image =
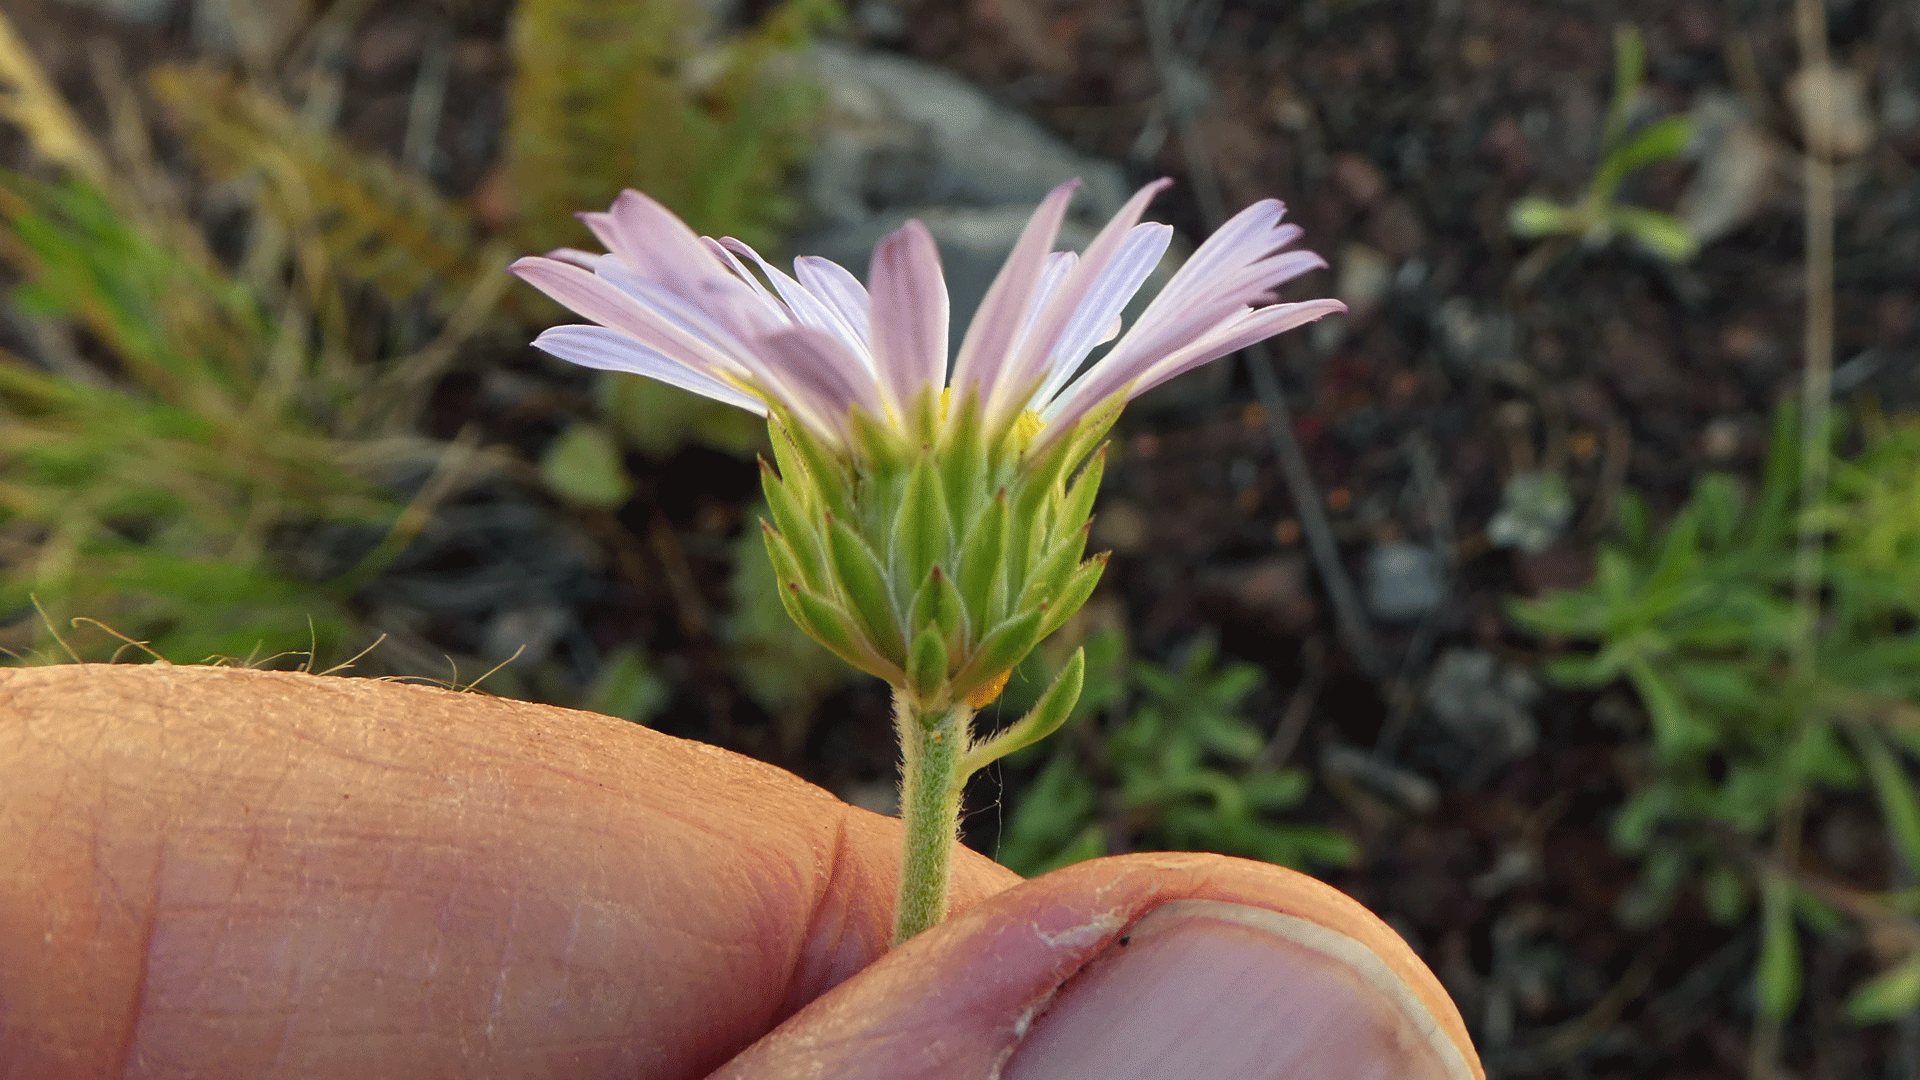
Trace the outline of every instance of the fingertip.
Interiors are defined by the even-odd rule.
[[[1084,1076],[1143,1077],[1172,1080],[1324,1078],[1392,1076],[1415,1080],[1471,1080],[1474,1075],[1463,1056],[1420,1003],[1369,950],[1316,924],[1261,908],[1210,900],[1177,900],[1154,909],[1129,926],[1060,989],[1012,1052],[1001,1080],[1070,1080]]]
[[[1161,853],[1092,860],[1010,888],[896,949],[795,1016],[715,1075],[736,1080],[807,1074],[846,1078],[980,1075],[1009,1077],[1238,1075],[1230,1043],[1251,1037],[1260,1054],[1314,1070],[1344,1063],[1358,1077],[1367,1061],[1385,1061],[1404,1076],[1480,1077],[1460,1016],[1433,976],[1397,935],[1357,903],[1318,881],[1279,867],[1216,855]],[[1221,1053],[1196,1059],[1217,1071],[1178,1072],[1180,1057],[1208,1045]],[[1086,1069],[1085,1056],[1100,1046],[1119,1073]],[[1373,1054],[1334,1054],[1327,1047],[1362,1038]],[[1152,945],[1139,960],[1123,959],[1136,943]],[[1341,1032],[1328,1028],[1327,1015],[1344,1020]]]

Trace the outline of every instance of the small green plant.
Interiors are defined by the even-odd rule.
[[[1165,668],[1148,663],[1123,664],[1118,631],[1102,631],[1087,637],[1086,683],[1067,738],[1056,741],[1005,827],[998,858],[1029,876],[1119,849],[1203,850],[1240,855],[1296,867],[1349,862],[1356,850],[1349,838],[1325,828],[1285,823],[1276,817],[1304,799],[1311,782],[1301,769],[1276,769],[1260,763],[1267,738],[1240,710],[1265,677],[1258,667],[1243,663],[1219,664],[1216,644],[1205,636],[1192,643],[1179,667]],[[1046,686],[1043,672],[1022,671],[1019,685]],[[1037,669],[1044,664],[1036,657],[1025,666]],[[1101,714],[1118,714],[1103,724]]]
[[[60,186],[0,173],[0,238],[29,277],[15,295],[21,308],[43,318],[73,320],[111,353],[119,377],[77,358],[64,378],[0,356],[0,613],[25,619],[35,593],[53,613],[105,617],[181,661],[336,644],[347,628],[343,590],[292,573],[277,555],[288,532],[318,521],[354,523],[378,532],[401,519],[404,502],[373,480],[378,468],[432,452],[402,439],[382,442],[344,437],[355,426],[329,391],[344,388],[315,378],[318,359],[295,329],[275,325],[262,298],[209,263],[197,261],[114,209],[98,191],[78,179]]]
[[[1635,130],[1631,124],[1644,73],[1645,51],[1639,31],[1628,23],[1616,27],[1614,90],[1604,128],[1600,163],[1582,198],[1571,206],[1531,195],[1518,200],[1509,210],[1509,226],[1516,235],[1526,238],[1560,237],[1579,240],[1596,249],[1622,235],[1656,255],[1673,262],[1687,262],[1697,251],[1697,241],[1673,215],[1643,207],[1620,205],[1616,200],[1623,181],[1636,170],[1677,157],[1692,138],[1691,121],[1685,116],[1670,116]]]
[[[1814,512],[1825,539],[1824,613],[1811,673],[1792,662],[1800,630],[1794,596],[1794,558],[1799,530],[1797,421],[1783,409],[1758,494],[1749,496],[1735,477],[1708,474],[1666,528],[1654,531],[1637,496],[1621,501],[1618,541],[1600,549],[1594,583],[1513,606],[1516,619],[1536,632],[1597,643],[1595,651],[1563,656],[1549,664],[1548,676],[1570,687],[1601,687],[1623,681],[1637,693],[1650,725],[1644,776],[1612,825],[1614,843],[1643,864],[1640,882],[1621,903],[1621,917],[1636,924],[1654,921],[1690,886],[1724,923],[1746,918],[1758,899],[1764,942],[1756,975],[1757,1000],[1768,1015],[1785,1017],[1798,1000],[1801,979],[1795,919],[1816,930],[1839,925],[1831,897],[1866,895],[1851,887],[1825,884],[1793,860],[1800,820],[1835,795],[1867,790],[1880,808],[1889,846],[1910,874],[1920,866],[1920,798],[1916,797],[1912,766],[1920,747],[1920,422],[1889,424],[1868,415],[1859,454],[1836,462],[1825,502]],[[1886,1019],[1920,1006],[1920,946],[1892,949],[1888,973],[1860,989],[1849,1006],[1856,1020]],[[1867,920],[1901,920],[1891,906],[1861,900],[1847,909]],[[1874,934],[1877,940],[1920,942],[1919,926],[1904,935]]]
[[[54,346],[45,364],[0,355],[0,617],[12,624],[4,646],[43,647],[27,598],[37,595],[53,616],[98,614],[180,661],[326,644],[354,632],[345,602],[424,522],[432,496],[408,504],[387,482],[433,472],[427,495],[445,495],[454,479],[446,447],[409,433],[436,380],[490,323],[552,321],[558,310],[533,293],[505,290],[504,251],[583,240],[572,208],[605,200],[625,185],[649,181],[709,231],[766,241],[792,210],[777,190],[800,154],[820,96],[795,61],[811,32],[838,17],[835,0],[783,0],[744,33],[722,33],[702,7],[681,0],[527,0],[515,9],[515,67],[501,167],[508,204],[487,221],[416,174],[311,122],[270,87],[211,67],[157,67],[149,86],[209,179],[246,198],[245,248],[231,264],[215,257],[150,160],[127,156],[128,134],[146,131],[131,86],[106,87],[117,109],[113,153],[93,141],[0,15],[0,112],[62,180],[0,176],[0,259],[26,280],[13,299]],[[552,445],[540,473],[565,501],[594,508],[620,504],[631,489],[615,439],[661,457],[692,438],[747,452],[764,440],[764,424],[689,393],[620,379],[605,386],[604,424],[577,423]],[[396,522],[388,540],[336,581],[290,568],[310,527],[348,525],[377,537]],[[397,345],[423,329],[438,336],[410,353]],[[60,345],[79,330],[87,349]]]

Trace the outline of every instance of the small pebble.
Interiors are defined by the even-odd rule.
[[[1415,619],[1432,611],[1442,602],[1445,590],[1437,560],[1430,550],[1418,544],[1399,541],[1377,544],[1369,554],[1365,569],[1368,607],[1376,617],[1390,621],[1405,621]]]

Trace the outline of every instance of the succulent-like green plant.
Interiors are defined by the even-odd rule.
[[[1096,725],[1055,743],[1003,831],[998,858],[1027,875],[1110,853],[1116,841],[1133,848],[1216,851],[1297,867],[1348,863],[1357,851],[1349,837],[1323,827],[1290,823],[1281,816],[1305,798],[1311,783],[1304,770],[1261,764],[1267,736],[1243,715],[1245,700],[1264,682],[1264,672],[1249,663],[1220,664],[1216,644],[1206,636],[1191,642],[1177,667],[1122,662],[1119,632],[1103,631],[1087,637],[1085,689],[1070,725]],[[1044,685],[1038,656],[1016,678],[1022,686]]]
[[[1644,72],[1645,50],[1639,31],[1628,23],[1616,27],[1614,90],[1604,127],[1600,163],[1582,198],[1570,205],[1530,195],[1515,202],[1509,212],[1509,227],[1518,237],[1535,238],[1558,236],[1577,239],[1590,247],[1599,248],[1624,235],[1660,258],[1675,262],[1686,262],[1697,252],[1698,242],[1675,216],[1645,207],[1622,205],[1616,201],[1622,182],[1636,170],[1677,157],[1692,138],[1692,124],[1687,116],[1670,116],[1636,129],[1631,124]]]
[[[1920,422],[1867,422],[1862,452],[1836,462],[1825,503],[1811,511],[1796,509],[1799,446],[1792,412],[1781,411],[1764,477],[1752,497],[1734,477],[1708,474],[1673,520],[1656,532],[1637,496],[1621,500],[1619,539],[1601,548],[1594,583],[1512,606],[1515,619],[1532,630],[1595,645],[1552,661],[1547,674],[1569,687],[1602,687],[1622,681],[1636,692],[1649,722],[1649,768],[1611,826],[1615,845],[1642,861],[1641,883],[1624,899],[1620,914],[1633,923],[1658,919],[1682,888],[1693,887],[1716,919],[1736,921],[1760,899],[1764,945],[1756,974],[1758,1002],[1773,1017],[1790,1013],[1800,993],[1796,916],[1818,930],[1838,920],[1801,867],[1774,865],[1772,840],[1830,794],[1866,790],[1878,804],[1889,847],[1911,872],[1920,866],[1920,802],[1913,777],[1920,741]],[[1824,619],[1811,672],[1792,662],[1799,631],[1793,566],[1802,513],[1826,535]],[[1857,1020],[1885,1019],[1920,1006],[1920,951],[1911,952],[1858,992],[1849,1007]],[[1896,905],[1867,907],[1897,920]]]

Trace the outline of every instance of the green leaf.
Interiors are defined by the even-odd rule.
[[[1632,559],[1625,553],[1610,546],[1600,548],[1596,558],[1596,571],[1593,586],[1609,610],[1629,611],[1636,606],[1640,587],[1640,575]]]
[[[1653,785],[1640,791],[1629,798],[1616,815],[1611,827],[1611,837],[1616,847],[1628,854],[1640,854],[1648,850],[1659,826],[1677,810],[1674,790],[1667,785]]]
[[[1712,734],[1692,713],[1664,676],[1658,674],[1652,664],[1643,658],[1631,662],[1628,667],[1631,679],[1646,708],[1653,727],[1655,746],[1663,760],[1676,761],[1695,750],[1711,744]]]
[[[1011,868],[1025,875],[1036,875],[1058,867],[1106,854],[1104,833],[1096,818],[1098,794],[1088,773],[1075,757],[1064,750],[1055,754],[1039,772],[1009,816],[997,858]]]
[[[646,725],[666,706],[671,696],[671,687],[653,669],[644,653],[629,644],[621,647],[608,655],[596,680],[588,691],[583,706],[588,710]]]
[[[870,546],[843,521],[829,517],[827,524],[828,554],[845,603],[882,656],[904,659],[905,645],[884,571]]]
[[[934,564],[948,560],[953,542],[953,525],[937,471],[930,455],[923,455],[910,472],[892,523],[892,568],[895,581],[902,583],[923,583]]]
[[[1640,878],[1615,904],[1615,915],[1623,924],[1633,928],[1648,928],[1663,917],[1671,907],[1690,866],[1690,859],[1685,851],[1671,844],[1661,844],[1650,848],[1643,861]]]
[[[1848,925],[1847,917],[1826,901],[1809,890],[1796,887],[1792,889],[1793,912],[1798,921],[1819,935],[1830,936],[1841,933]]]
[[[1537,238],[1551,235],[1584,232],[1584,223],[1578,221],[1574,209],[1537,197],[1522,197],[1509,208],[1508,226],[1515,235],[1526,238]]]
[[[950,652],[967,647],[967,637],[972,633],[963,602],[950,577],[937,565],[930,570],[928,578],[916,593],[910,609],[909,625],[915,632],[929,625],[936,626],[945,637]]]
[[[1746,915],[1751,896],[1748,881],[1728,863],[1723,861],[1714,864],[1701,881],[1702,898],[1714,923],[1724,926],[1733,925]]]
[[[1920,1009],[1920,955],[1916,955],[1877,976],[1857,989],[1844,1005],[1848,1019],[1857,1024],[1867,1024],[1898,1020]]]
[[[808,504],[816,514],[823,512],[848,520],[855,518],[846,472],[830,450],[793,417],[775,408],[769,414],[769,433],[783,477],[788,475],[788,454],[800,465],[798,473],[805,478]]]
[[[539,466],[542,478],[550,489],[566,500],[584,506],[611,510],[623,505],[632,494],[633,485],[621,462],[619,450],[609,435],[598,425],[581,421],[572,424],[549,446]]]
[[[1755,538],[1778,539],[1792,531],[1792,511],[1798,500],[1800,445],[1798,411],[1790,397],[1775,410],[1764,477],[1755,519]]]
[[[776,581],[783,586],[788,583],[798,583],[812,587],[808,582],[787,538],[763,518],[759,522],[766,552],[775,572]]]
[[[1664,118],[1648,125],[1632,135],[1608,156],[1624,174],[1652,164],[1674,159],[1685,150],[1693,135],[1691,119],[1684,114]]]
[[[895,429],[861,408],[850,408],[846,420],[846,428],[849,434],[849,455],[863,468],[873,470],[884,478],[896,476],[905,463],[904,456],[907,448],[902,445],[900,436]]]
[[[1866,769],[1895,845],[1910,870],[1920,870],[1920,800],[1916,798],[1910,775],[1892,751],[1873,730],[1863,726],[1853,729],[1854,742]]]
[[[787,583],[781,592],[790,600],[789,611],[798,625],[816,640],[854,666],[891,682],[901,676],[897,669],[890,669],[874,655],[853,616],[795,583]]]
[[[1841,790],[1856,790],[1862,779],[1860,760],[1848,752],[1833,725],[1823,722],[1807,722],[1800,726],[1798,736],[1789,746],[1783,763],[1789,783],[1798,785],[1811,783]],[[1777,707],[1780,703],[1777,699],[1773,704]]]
[[[1614,37],[1615,59],[1613,92],[1603,131],[1603,147],[1610,149],[1620,141],[1630,120],[1644,72],[1645,52],[1642,38],[1635,26],[1624,22],[1616,25]]]
[[[950,517],[956,526],[963,527],[979,509],[977,496],[993,489],[981,420],[982,405],[975,389],[969,388],[960,394],[958,401],[950,403],[950,439],[941,458],[944,473],[942,486],[949,503]]]
[[[1243,795],[1249,806],[1259,811],[1277,811],[1292,808],[1305,798],[1312,783],[1303,769],[1286,769],[1254,773],[1245,776],[1241,781]]]
[[[1092,456],[1072,485],[1055,523],[1056,532],[1077,528],[1088,521],[1102,478],[1107,455],[1104,444]]]
[[[1089,523],[1063,539],[1053,550],[1035,564],[1015,606],[1021,610],[1048,604],[1060,593],[1079,566],[1090,527]]]
[[[948,672],[948,653],[941,634],[936,626],[928,625],[916,635],[909,651],[906,671],[908,690],[923,700],[930,701],[946,683]]]
[[[1615,524],[1629,548],[1638,549],[1645,546],[1649,533],[1649,515],[1644,497],[1636,490],[1629,488],[1622,490],[1614,511]]]
[[[963,543],[957,567],[955,584],[965,604],[965,609],[974,627],[992,626],[1004,617],[1005,595],[1007,591],[1004,557],[1007,544],[1008,498],[1004,490],[996,493],[970,528]]]
[[[749,696],[773,717],[783,747],[799,747],[819,701],[851,680],[855,671],[803,629],[797,604],[780,581],[764,531],[760,537],[744,533],[732,546],[735,567],[727,587],[730,602],[721,629],[727,667]]]
[[[967,693],[1008,671],[1031,650],[1041,637],[1042,612],[1031,610],[1014,615],[986,634],[955,681],[957,689]]]
[[[1683,263],[1691,260],[1698,252],[1699,242],[1678,218],[1660,211],[1640,207],[1616,206],[1608,209],[1608,216],[1615,228],[1632,238],[1652,254],[1673,263]]]
[[[806,462],[806,458],[793,438],[788,425],[777,417],[770,417],[767,425],[769,440],[777,464],[778,481],[787,491],[803,517],[811,517],[824,503],[824,497]],[[765,475],[763,471],[763,488],[765,484]]]
[[[964,778],[991,762],[1039,741],[1059,728],[1071,715],[1081,693],[1085,671],[1085,651],[1083,647],[1072,654],[1060,674],[1035,706],[1013,725],[969,749],[961,764],[960,773]]]
[[[1046,617],[1039,636],[1043,639],[1057,630],[1083,606],[1097,586],[1108,561],[1108,553],[1102,552],[1081,563],[1055,597],[1047,603]]]
[[[1671,605],[1671,595],[1698,581],[1702,557],[1699,545],[1699,522],[1697,509],[1690,502],[1673,519],[1662,538],[1652,567],[1646,581],[1646,589],[1650,596],[1666,596],[1663,607]]]
[[[817,526],[806,514],[793,486],[785,482],[762,457],[759,462],[763,489],[774,524],[789,546],[799,573],[797,578],[818,591],[829,583],[825,553],[822,549]]]
[[[1106,403],[1097,406],[1084,417],[1071,432],[1063,436],[1060,441],[1065,447],[1063,473],[1078,465],[1105,439],[1127,403],[1126,394],[1115,394]]]

